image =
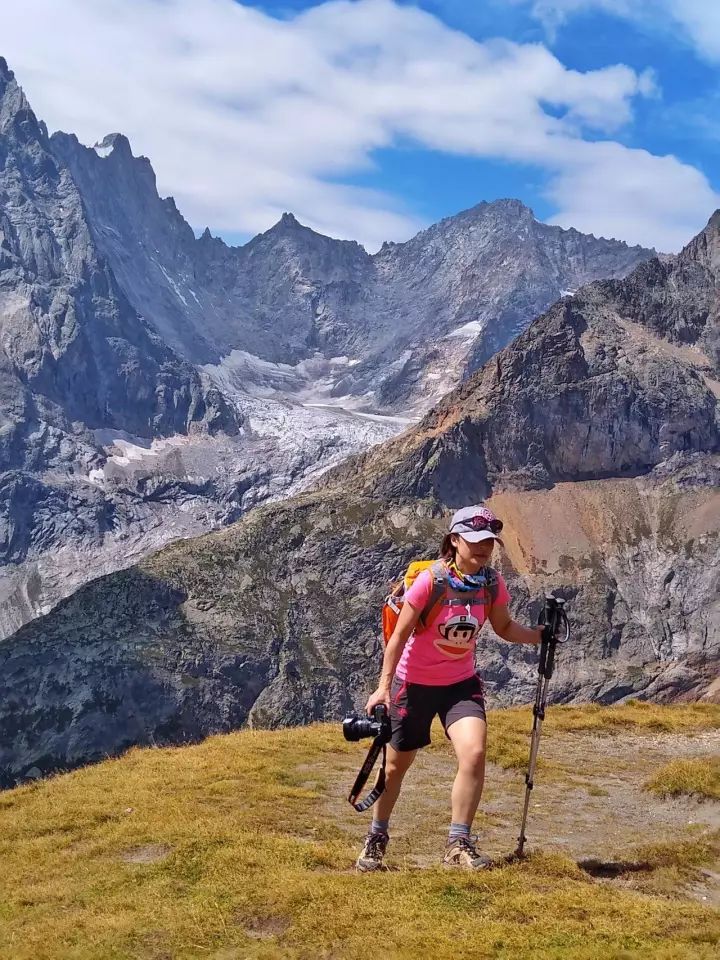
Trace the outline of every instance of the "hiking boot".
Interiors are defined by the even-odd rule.
[[[356,862],[356,868],[361,872],[368,872],[383,869],[383,860],[389,839],[388,833],[370,833],[366,836],[363,849],[360,854]]]
[[[474,870],[485,869],[493,865],[491,859],[478,851],[475,845],[476,838],[461,836],[447,843],[443,861],[444,865],[457,866]]]

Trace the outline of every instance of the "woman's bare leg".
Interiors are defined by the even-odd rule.
[[[452,811],[452,822],[471,825],[477,811],[481,797],[484,783],[487,727],[483,719],[473,716],[467,716],[457,720],[450,725],[447,732],[455,751],[458,762],[458,771],[453,785],[451,797]]]
[[[399,796],[404,777],[415,758],[418,750],[408,751],[398,751],[389,745],[387,749],[386,782],[385,790],[377,801],[373,809],[374,818],[380,821],[389,820],[390,816]]]

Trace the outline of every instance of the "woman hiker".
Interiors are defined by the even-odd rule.
[[[486,717],[482,682],[475,668],[475,641],[487,617],[497,635],[508,642],[539,644],[543,628],[526,628],[512,619],[508,611],[509,594],[501,574],[488,568],[503,525],[488,508],[478,504],[455,512],[440,549],[443,565],[438,569],[447,579],[444,596],[427,628],[418,621],[429,600],[438,571],[437,567],[424,569],[406,592],[397,623],[386,647],[379,684],[366,703],[368,715],[381,702],[389,711],[393,735],[388,747],[385,790],[376,803],[373,820],[356,865],[361,872],[381,869],[389,838],[389,821],[406,774],[419,750],[429,744],[432,719],[437,713],[457,756],[458,768],[451,792],[451,821],[443,863],[474,869],[489,867],[491,860],[477,850],[470,829],[481,798],[484,780],[486,737]],[[493,586],[488,588],[488,574]]]

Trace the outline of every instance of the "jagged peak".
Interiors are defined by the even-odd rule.
[[[693,260],[701,264],[716,276],[720,275],[720,209],[716,209],[704,228],[680,253],[679,257],[686,260]]]
[[[13,115],[23,110],[28,110],[32,112],[28,101],[22,88],[19,84],[13,71],[8,67],[7,62],[4,58],[0,58],[0,104],[3,108],[6,115]]]
[[[482,201],[469,208],[447,218],[443,222],[472,219],[479,216],[483,217],[489,214],[498,213],[514,219],[520,219],[524,221],[531,221],[536,219],[534,212],[531,208],[517,198],[500,198],[490,201]]]
[[[707,234],[712,234],[716,235],[720,234],[720,208],[714,211],[702,233]]]
[[[469,222],[480,220],[489,215],[498,214],[514,221],[519,221],[526,224],[537,222],[533,210],[521,201],[514,198],[501,198],[491,201],[482,201],[471,207],[446,217],[422,230],[408,240],[402,243],[383,244],[378,254],[390,252],[436,236],[456,227],[464,228]]]
[[[197,243],[202,245],[202,247],[208,250],[213,250],[216,252],[222,249],[232,249],[221,237],[215,236],[211,233],[210,229],[207,225],[203,231],[197,239]]]
[[[533,209],[517,198],[500,198],[478,205],[493,209],[505,211],[512,214],[535,219],[535,215]]]
[[[300,231],[315,232],[299,221],[292,212],[283,212],[279,220],[264,233],[269,234],[292,231]]]
[[[28,143],[34,140],[38,140],[47,148],[47,129],[44,123],[38,121],[22,88],[4,58],[0,58],[0,132],[6,133],[12,130],[11,136],[20,143]]]
[[[266,231],[258,236],[273,236],[277,234],[295,233],[312,234],[316,234],[311,228],[303,224],[290,212],[284,212],[278,221]]]
[[[128,138],[123,134],[115,132],[107,134],[102,140],[94,144],[93,148],[98,155],[104,158],[117,151],[118,154],[132,157],[132,152]]]
[[[415,244],[430,241],[434,238],[457,230],[464,231],[470,225],[489,220],[491,224],[497,222],[510,231],[529,228],[542,234],[583,240],[600,244],[610,244],[620,249],[643,251],[651,255],[657,255],[656,250],[638,245],[631,246],[625,241],[612,238],[598,237],[591,233],[584,233],[572,227],[568,228],[538,220],[532,208],[517,198],[499,198],[491,201],[482,201],[471,207],[437,221],[402,243],[392,244],[385,243],[375,256],[392,254],[405,248],[412,249]]]

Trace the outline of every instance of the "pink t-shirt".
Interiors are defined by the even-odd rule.
[[[475,672],[475,653],[476,639],[486,619],[488,610],[482,601],[487,591],[470,594],[471,598],[467,603],[442,606],[436,618],[429,628],[415,630],[406,643],[395,675],[408,682],[429,685],[449,685],[471,677]],[[431,569],[427,569],[420,574],[405,595],[405,600],[418,610],[422,610],[432,594],[433,576]],[[498,589],[494,605],[508,604],[510,597],[504,579],[496,572]],[[462,594],[452,592],[451,596],[461,598]]]

